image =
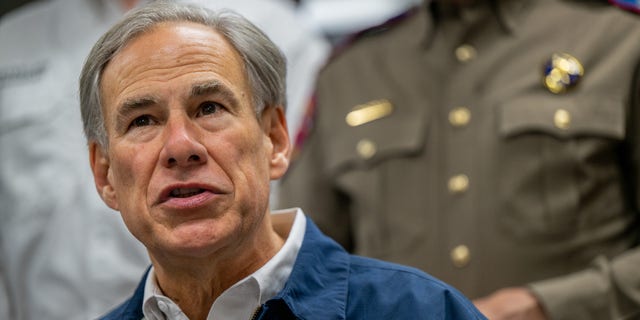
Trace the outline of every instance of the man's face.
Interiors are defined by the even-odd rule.
[[[128,43],[106,66],[101,79],[103,110],[109,143],[107,154],[95,144],[91,144],[91,161],[98,191],[109,206],[120,211],[128,228],[152,253],[202,257],[220,253],[220,249],[244,245],[259,226],[268,208],[269,181],[280,177],[286,169],[289,144],[282,109],[269,107],[257,118],[252,103],[252,95],[240,56],[222,36],[202,25],[190,23],[163,23]]]

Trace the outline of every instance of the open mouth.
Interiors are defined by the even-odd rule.
[[[222,194],[216,186],[202,183],[176,183],[165,187],[160,193],[156,201],[156,205],[162,205],[171,209],[191,209],[198,208],[205,205],[218,198]]]
[[[176,188],[178,189],[174,189],[169,193],[169,197],[176,198],[186,198],[194,196],[202,193],[206,191],[205,189],[199,188]]]

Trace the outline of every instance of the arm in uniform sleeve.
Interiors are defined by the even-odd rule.
[[[348,250],[352,251],[350,214],[348,210],[347,197],[335,187],[334,178],[327,168],[325,153],[323,146],[324,134],[325,130],[331,130],[331,127],[322,127],[317,120],[303,142],[298,154],[294,156],[290,167],[287,173],[280,182],[278,194],[278,204],[282,207],[301,207],[307,216],[312,218],[322,231],[335,240]],[[316,106],[313,102],[311,108],[315,109]],[[313,120],[318,119],[314,116]]]
[[[601,256],[595,259],[587,270],[561,277],[542,281],[531,284],[530,288],[541,302],[551,319],[640,319],[640,247],[636,246],[622,254],[611,259]],[[640,177],[640,63],[636,68],[632,87],[627,119],[627,131],[623,154],[626,162],[623,175],[629,181],[625,181],[629,196],[628,206],[634,211],[637,218],[632,228],[640,241],[640,233],[638,220],[640,220],[640,189],[639,185]]]

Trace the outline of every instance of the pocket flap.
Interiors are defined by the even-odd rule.
[[[560,138],[565,138],[586,135],[594,135],[623,140],[625,132],[625,112],[624,103],[617,98],[591,97],[575,98],[552,96],[527,96],[511,100],[503,104],[500,109],[499,130],[502,137],[509,137],[527,132],[536,131],[548,133]]]
[[[426,131],[426,122],[423,111],[416,112],[416,108],[404,108],[395,104],[393,113],[388,116],[358,126],[349,126],[344,118],[335,125],[335,129],[330,131],[327,135],[327,158],[329,171],[334,173],[347,167],[360,166],[368,166],[388,158],[418,153],[423,147]]]

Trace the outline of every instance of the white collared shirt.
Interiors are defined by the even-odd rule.
[[[306,227],[306,219],[301,209],[288,209],[274,212],[274,216],[284,217],[286,219],[274,219],[274,226],[277,232],[284,229],[276,224],[287,224],[293,222],[290,230],[284,228],[289,234],[279,234],[286,240],[282,248],[264,265],[258,270],[223,292],[214,302],[209,312],[207,320],[222,319],[251,319],[258,307],[276,295],[284,286],[291,272],[303,240]],[[146,280],[143,301],[143,313],[146,320],[188,320],[185,314],[180,310],[179,306],[163,294],[159,287],[152,267]]]

